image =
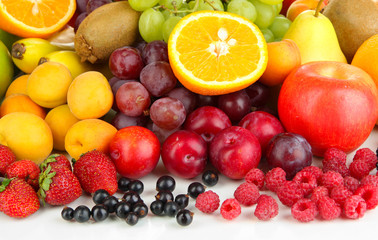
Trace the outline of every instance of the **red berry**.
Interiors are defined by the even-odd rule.
[[[366,176],[362,179],[361,180],[360,184],[362,185],[360,186],[368,185],[372,185],[376,187],[378,187],[378,176],[376,175],[368,175]]]
[[[260,220],[266,221],[273,218],[278,215],[279,209],[279,207],[275,199],[269,195],[261,194],[257,202],[257,205],[254,212],[254,215]]]
[[[324,186],[328,188],[328,189],[332,189],[334,187],[338,186],[343,185],[344,181],[342,176],[340,173],[333,171],[328,171],[322,175],[320,181],[322,186]]]
[[[305,198],[298,200],[291,208],[291,213],[293,217],[297,220],[301,222],[308,222],[314,220],[317,214],[318,213],[317,208],[315,203],[309,199],[306,199]]]
[[[265,180],[264,172],[258,168],[253,168],[246,174],[245,179],[246,182],[255,184],[259,189],[260,190],[263,188]]]
[[[335,219],[339,217],[341,213],[341,209],[339,205],[333,199],[329,197],[324,197],[318,200],[318,207],[319,213],[322,219],[327,220],[331,220]]]
[[[357,179],[351,176],[348,176],[344,178],[344,186],[347,187],[350,191],[354,193],[356,190],[360,185],[360,181]]]
[[[215,211],[219,208],[220,204],[220,200],[218,194],[210,190],[208,190],[198,195],[198,196],[196,199],[195,207],[204,213],[211,213]]]
[[[351,219],[355,219],[363,217],[366,211],[367,207],[367,205],[365,201],[361,196],[357,195],[354,195],[347,198],[344,204],[344,213],[346,217]]]
[[[36,163],[30,160],[26,159],[22,160],[21,160],[11,163],[6,169],[5,174],[7,178],[12,178],[17,177],[21,179],[23,179],[29,184],[36,190],[38,190],[39,186],[39,182],[38,182],[40,171],[40,169]]]
[[[309,195],[317,185],[317,180],[316,175],[309,171],[302,171],[302,170],[298,172],[293,179],[293,181],[299,183],[302,189],[303,189],[304,193],[305,196]]]
[[[286,182],[286,172],[281,168],[277,167],[272,169],[268,172],[267,173],[265,177],[265,182],[266,186],[270,191],[275,192],[276,192],[279,186]]]
[[[277,191],[277,195],[282,204],[283,204],[290,207],[296,202],[300,199],[304,198],[304,193],[301,187],[298,183],[291,181],[286,181],[279,187]]]
[[[360,186],[354,193],[354,195],[358,195],[362,197],[365,201],[367,205],[367,209],[374,209],[378,204],[378,188],[374,186],[370,185],[366,185],[364,186]]]
[[[357,150],[353,158],[353,160],[349,167],[351,175],[357,179],[361,179],[366,176],[369,175],[370,171],[374,169],[376,166],[377,161],[377,157],[375,153],[371,150],[367,148],[362,148],[358,150]]]
[[[234,193],[234,196],[237,201],[241,204],[246,206],[250,206],[256,204],[257,200],[258,199],[260,195],[258,187],[254,184],[252,183],[245,182],[240,185],[237,188]]]
[[[311,200],[315,203],[318,204],[319,200],[324,197],[328,197],[329,196],[329,192],[328,188],[327,188],[323,186],[316,186],[318,187],[314,188],[311,196]]]
[[[339,149],[335,148],[331,148],[327,149],[324,155],[324,158],[322,162],[323,166],[323,172],[333,171],[338,172],[344,177],[350,175],[349,169],[347,168],[346,163],[347,156],[346,153]]]
[[[5,173],[6,168],[12,163],[16,161],[16,157],[12,150],[8,147],[0,144],[0,176],[4,175]]]
[[[223,218],[228,220],[232,220],[239,216],[241,213],[241,207],[239,203],[236,199],[232,198],[229,198],[224,201],[221,206],[220,211]]]
[[[322,161],[334,161],[340,164],[346,164],[347,156],[347,154],[343,151],[337,148],[330,148],[326,150],[324,154],[324,160]]]
[[[300,171],[306,171],[310,172],[315,175],[316,178],[318,183],[320,182],[320,177],[322,176],[323,172],[321,168],[314,166],[308,166],[304,168]]]
[[[353,193],[348,189],[345,186],[341,185],[339,186],[337,186],[331,189],[330,193],[330,197],[336,201],[340,206],[343,206],[344,203],[347,198],[353,195]]]
[[[39,165],[43,172],[49,163],[52,166],[50,167],[61,166],[68,168],[71,172],[72,170],[72,168],[71,163],[64,154],[52,154],[47,158]]]

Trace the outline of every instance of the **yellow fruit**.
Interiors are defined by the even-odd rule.
[[[29,74],[26,74],[19,77],[12,81],[12,82],[9,86],[5,94],[5,97],[7,97],[13,94],[23,94],[27,95],[27,90],[26,88],[27,84],[27,80],[29,76]]]
[[[168,43],[168,49],[169,59],[173,72],[181,83],[190,90],[196,93],[206,95],[215,95],[224,94],[240,90],[248,86],[257,81],[264,71],[266,67],[268,58],[267,53],[267,46],[263,35],[257,26],[248,20],[235,14],[217,11],[199,11],[188,15],[179,21],[171,33]]]
[[[53,62],[47,62],[38,66],[30,75],[27,82],[27,93],[34,102],[43,107],[49,108],[53,108],[66,103],[67,101],[67,92],[72,80],[71,74],[67,67],[62,64]]]
[[[51,62],[56,62],[60,63],[64,65],[70,70],[72,78],[75,78],[82,73],[92,70],[93,70],[93,66],[90,63],[81,61],[79,56],[74,51],[66,50],[62,50],[60,51],[55,51],[48,54],[43,57],[39,60],[39,63],[42,63],[50,61]]]
[[[110,142],[118,130],[110,124],[102,120],[98,119],[86,119],[78,122],[73,125],[68,131],[65,138],[65,148],[66,150],[72,158],[79,159],[80,155],[91,150],[96,149],[101,151],[108,152],[108,146]]]
[[[50,154],[53,148],[53,139],[51,131],[46,122],[41,118],[31,113],[23,112],[17,112],[8,114],[0,119],[0,143],[9,147],[15,154],[18,159],[29,159],[39,164]]]
[[[65,137],[70,127],[79,121],[71,112],[67,104],[65,104],[54,108],[49,111],[45,118],[46,123],[48,124],[52,132],[53,136],[54,149],[62,151],[65,151]]]
[[[111,109],[113,102],[113,94],[110,86],[108,81],[102,73],[95,71],[90,71],[82,74],[75,78],[70,86],[68,90],[67,97],[67,102],[69,107],[71,111],[76,117],[80,119],[84,119],[99,118],[103,116]]]
[[[53,45],[48,41],[44,39],[36,38],[24,38],[26,39],[21,39],[17,41],[12,45],[12,49],[11,53],[14,64],[21,70],[25,73],[31,73],[38,65],[40,58],[51,52],[59,50],[59,48]]]
[[[22,94],[14,94],[5,98],[1,104],[0,109],[0,117],[2,117],[10,113],[15,112],[27,112],[32,113],[44,119],[46,115],[46,113],[45,109],[40,106],[34,102],[33,102],[29,96]]]

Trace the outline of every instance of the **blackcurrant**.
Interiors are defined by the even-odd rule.
[[[117,203],[115,210],[116,215],[120,218],[125,219],[127,215],[131,210],[131,207],[129,203],[124,201],[121,201]]]
[[[135,204],[132,208],[132,212],[138,213],[137,214],[139,218],[143,218],[143,217],[147,216],[148,212],[148,208],[146,204],[142,202],[139,202]]]
[[[139,180],[132,180],[128,185],[128,189],[131,191],[133,191],[139,194],[139,195],[143,192],[144,188],[144,184]]]
[[[100,190],[95,191],[92,197],[92,199],[95,204],[103,204],[105,199],[109,196],[111,195],[107,192],[107,191],[103,189],[98,189]]]
[[[164,202],[160,200],[156,200],[152,202],[151,201],[150,208],[151,212],[156,215],[159,216],[163,216],[164,214]]]
[[[193,198],[195,199],[197,198],[199,194],[203,193],[205,190],[205,186],[199,182],[195,182],[191,183],[188,187],[188,195]]]
[[[74,210],[72,208],[68,207],[64,207],[62,211],[61,210],[61,215],[63,219],[68,221],[73,219],[74,215]]]
[[[180,209],[182,209],[188,206],[189,202],[189,195],[187,194],[178,194],[175,198],[175,200],[174,200],[178,205]]]
[[[122,199],[130,204],[131,206],[140,201],[141,201],[141,199],[138,193],[128,190],[130,191],[128,191],[123,195]]]
[[[164,202],[165,204],[168,201],[173,201],[174,199],[174,197],[171,191],[165,190],[161,190],[163,191],[159,191],[155,196],[155,198]]]
[[[216,172],[212,170],[209,170],[205,171],[202,175],[202,180],[205,185],[209,186],[213,186],[217,184],[218,180],[218,176],[217,172]]]
[[[77,222],[81,223],[86,222],[90,219],[91,215],[91,211],[88,207],[84,205],[79,205],[81,206],[76,207],[74,211],[74,218]]]
[[[129,190],[128,188],[129,184],[131,181],[132,180],[126,177],[121,177],[118,181],[118,189],[123,192],[125,192]]]
[[[136,224],[137,224],[137,223],[139,219],[138,215],[136,214],[138,213],[131,212],[130,211],[127,215],[125,220],[127,224],[131,225],[132,226]]]
[[[173,177],[166,175],[164,175],[159,178],[156,183],[156,190],[159,191],[165,190],[170,191],[174,191],[176,183]]]
[[[165,203],[164,207],[164,211],[165,215],[169,216],[170,217],[175,217],[177,213],[180,209],[177,203],[173,201],[169,201]]]
[[[117,203],[119,202],[117,198],[114,196],[111,196],[107,197],[104,201],[104,203],[103,203],[105,207],[107,207],[109,213],[114,213],[116,208]]]
[[[93,220],[97,222],[103,221],[108,218],[109,214],[107,207],[106,207],[103,205],[96,205],[92,208],[91,212]]]
[[[177,213],[176,218],[177,223],[182,226],[187,226],[191,224],[193,220],[193,212],[190,211],[186,209],[182,209]]]

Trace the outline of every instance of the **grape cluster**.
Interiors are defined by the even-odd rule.
[[[267,42],[280,41],[290,26],[291,21],[284,16],[280,14],[282,6],[282,0],[129,0],[131,7],[135,10],[142,12],[139,23],[139,31],[142,37],[147,43],[156,40],[163,40],[168,43],[169,36],[172,30],[182,17],[192,12],[203,10],[208,10],[225,11],[245,17],[258,26],[262,32]]]

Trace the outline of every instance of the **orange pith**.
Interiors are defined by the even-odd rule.
[[[47,37],[63,28],[73,15],[76,9],[76,0],[0,0],[0,28],[13,34],[23,37]]]
[[[257,80],[262,74],[266,67],[267,61],[267,48],[265,40],[259,29],[251,22],[246,19],[236,15],[228,13],[215,11],[200,11],[188,15],[179,22],[171,34],[168,44],[169,59],[174,73],[181,83],[190,90],[199,94],[208,95],[217,95],[224,94],[240,90],[248,86]]]

